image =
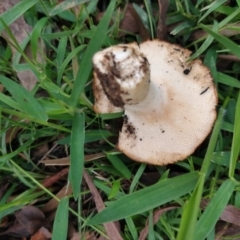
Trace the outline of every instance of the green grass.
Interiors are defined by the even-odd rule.
[[[192,156],[182,162],[165,166],[150,166],[132,161],[115,149],[119,128],[119,119],[123,113],[96,115],[92,109],[94,101],[92,90],[92,56],[99,50],[118,43],[141,42],[141,36],[137,33],[128,34],[122,38],[118,38],[119,26],[122,16],[118,7],[126,8],[126,1],[110,1],[102,18],[98,21],[99,14],[98,1],[65,1],[57,5],[52,1],[39,0],[33,1],[24,0],[0,15],[0,32],[5,31],[11,41],[0,38],[0,82],[5,88],[0,94],[1,135],[0,150],[0,220],[13,215],[24,206],[32,204],[41,209],[49,200],[54,199],[59,203],[54,222],[51,222],[53,239],[66,239],[69,221],[82,236],[90,232],[107,236],[104,226],[107,222],[121,220],[120,232],[123,239],[138,239],[145,226],[149,225],[148,239],[205,240],[215,239],[218,233],[215,227],[226,206],[231,205],[239,208],[240,184],[239,172],[240,132],[240,52],[239,41],[240,2],[198,0],[194,5],[192,1],[180,0],[169,0],[169,5],[166,22],[168,29],[168,41],[190,49],[192,53],[191,59],[201,58],[210,70],[217,88],[219,101],[217,106],[218,116],[211,134]],[[134,7],[152,39],[157,37],[158,1],[134,1]],[[70,157],[69,175],[62,178],[49,187],[45,187],[43,181],[59,172],[66,166],[46,166],[38,162],[45,154],[51,159]],[[88,172],[101,195],[106,207],[102,212],[98,213],[89,189],[82,177],[84,168]],[[22,15],[33,30],[27,34],[21,43],[17,41],[9,25]],[[31,91],[27,91],[19,82],[17,74],[26,70],[33,72],[38,82]],[[88,161],[84,161],[86,155],[103,152],[106,156]],[[163,212],[160,219],[154,220],[155,212],[171,206],[177,206],[171,210]],[[72,189],[71,194],[59,196],[56,194],[65,186]],[[47,149],[41,155],[36,152],[48,145],[48,151],[55,143],[58,148],[47,154]],[[6,138],[16,128],[20,128],[12,142],[7,142]],[[205,209],[201,210],[200,206],[203,199],[207,199],[209,203]],[[24,51],[28,44],[32,52],[32,58]],[[41,40],[46,46],[46,51],[38,47]],[[18,51],[14,56],[11,52],[12,46]],[[39,54],[45,60],[39,61]],[[225,33],[234,29],[234,33]],[[5,229],[1,226],[0,233]],[[232,59],[226,59],[226,55]]]

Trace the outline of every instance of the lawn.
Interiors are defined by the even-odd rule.
[[[64,239],[157,240],[189,240],[240,239],[240,166],[239,162],[240,142],[240,46],[240,0],[218,0],[214,1],[202,0],[191,1],[185,0],[126,1],[68,0],[64,1],[50,0],[2,0],[0,4],[0,116],[1,126],[0,160],[0,239],[52,239],[59,240]],[[186,64],[201,61],[210,71],[217,97],[216,116],[209,133],[191,155],[176,163],[159,165],[152,164],[148,161],[135,161],[120,151],[117,144],[122,125],[127,121],[122,110],[106,113],[96,113],[93,86],[94,71],[92,58],[100,50],[119,44],[140,43],[154,39],[171,43],[191,51],[191,56],[187,59]],[[201,94],[209,91],[207,87]]]

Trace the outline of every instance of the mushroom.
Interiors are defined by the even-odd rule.
[[[188,62],[191,52],[179,46],[162,41],[156,40],[152,40],[137,45],[136,43],[113,46],[97,53],[93,56],[94,73],[93,88],[95,100],[94,109],[95,113],[104,113],[125,111],[124,116],[124,122],[118,138],[117,148],[131,159],[141,162],[158,165],[164,165],[178,161],[183,160],[194,152],[196,148],[200,145],[210,132],[216,118],[217,92],[208,68],[204,66],[200,60],[195,60]]]

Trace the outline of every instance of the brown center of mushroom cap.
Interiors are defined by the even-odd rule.
[[[122,107],[126,104],[131,105],[136,104],[143,100],[146,96],[148,92],[149,88],[150,76],[149,64],[147,58],[138,50],[136,48],[123,45],[118,45],[120,46],[111,47],[95,54],[93,60],[94,67],[94,71],[102,85],[104,91],[106,95],[113,105],[118,107]]]

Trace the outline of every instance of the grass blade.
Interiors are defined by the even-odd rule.
[[[20,1],[19,3],[15,5],[10,9],[2,14],[1,14],[0,18],[8,25],[9,25],[21,16],[30,8],[38,2],[38,0],[23,0],[25,1]],[[4,29],[4,25],[0,22],[0,32]]]
[[[204,25],[200,24],[200,28],[201,26],[203,30],[204,29],[207,32],[214,37],[214,39],[218,41],[220,43],[225,47],[230,50],[233,54],[240,58],[240,47],[235,43],[229,39],[211,30]]]
[[[226,2],[228,1],[226,0],[217,0],[219,1],[214,1],[207,7],[209,7],[207,11],[205,13],[199,20],[198,22],[200,22],[205,18],[212,12],[220,6]]]
[[[79,195],[83,172],[84,164],[84,148],[85,128],[85,117],[84,113],[76,113],[73,120],[72,130],[71,137],[71,148],[70,163],[71,161],[70,168],[70,181],[72,185],[74,198],[75,200],[77,199]]]
[[[107,31],[112,15],[116,2],[116,0],[112,0],[109,5],[105,13],[95,31],[90,41],[82,59],[81,62],[79,70],[77,74],[70,100],[70,102],[71,106],[75,107],[77,105],[79,97],[81,94],[90,75],[92,68],[92,58],[94,54],[95,53],[100,49],[104,41]]]
[[[54,222],[53,229],[52,239],[55,240],[65,240],[67,239],[68,225],[68,200],[70,200],[66,197],[65,197],[63,198],[62,198],[58,206]]]
[[[181,221],[180,228],[178,233],[177,240],[194,239],[195,229],[195,225],[197,221],[197,217],[202,194],[205,177],[209,168],[214,150],[216,145],[220,129],[221,129],[221,125],[224,113],[224,109],[222,107],[219,112],[219,115],[214,127],[210,140],[206,154],[201,169],[199,183],[194,191],[194,192],[189,201],[186,205],[184,209]]]
[[[231,87],[240,88],[240,84],[239,80],[236,80],[238,79],[232,77],[220,72],[218,72],[216,78],[217,82],[227,85]]]
[[[33,117],[41,120],[46,121],[48,120],[48,117],[42,106],[40,104],[34,97],[30,92],[25,89],[20,85],[16,83],[10,79],[5,77],[1,75],[0,78],[0,80],[4,86],[11,94],[16,101],[18,103],[21,105],[25,112],[26,113],[27,113]]]
[[[124,178],[129,179],[131,178],[132,174],[131,172],[123,162],[117,155],[114,155],[110,153],[107,153],[107,157],[108,159],[115,168],[115,169],[121,173]]]
[[[91,225],[94,224],[98,224],[106,222],[113,221],[131,216],[140,213],[150,210],[155,207],[159,206],[167,202],[174,200],[179,197],[187,193],[192,190],[195,186],[197,182],[199,176],[197,172],[193,172],[169,179],[165,179],[151,186],[135,192],[131,194],[127,195],[112,203],[111,205],[95,216],[87,223]]]
[[[57,5],[49,12],[50,16],[54,16],[60,13],[76,6],[90,1],[91,0],[76,0],[72,1],[64,1]]]
[[[229,176],[230,178],[234,178],[234,174],[240,150],[240,113],[240,93],[239,91],[238,98],[235,113],[234,129],[233,136],[231,154],[230,159],[229,172]]]
[[[214,227],[229,200],[232,195],[235,186],[235,182],[231,181],[233,180],[228,179],[222,184],[210,202],[202,215],[197,223],[195,231],[194,239],[197,240],[201,240],[205,239]]]

